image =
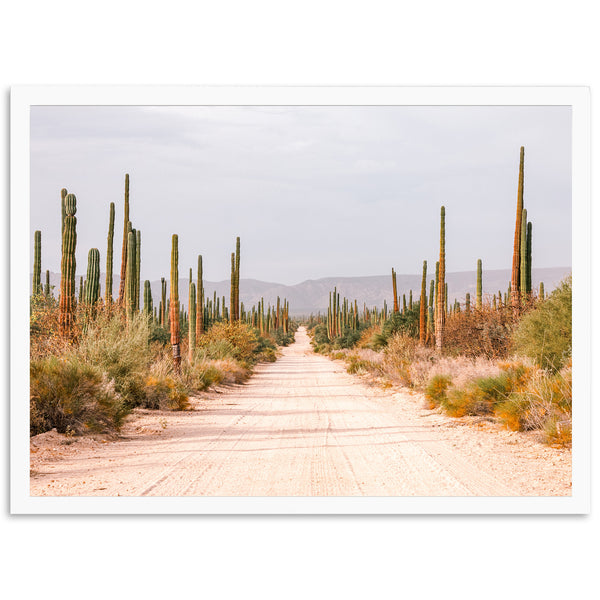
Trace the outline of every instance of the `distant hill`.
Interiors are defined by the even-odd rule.
[[[352,300],[357,299],[360,307],[365,303],[369,306],[382,306],[385,298],[390,306],[392,302],[392,286],[391,275],[356,277],[331,277],[305,281],[294,285],[287,285],[250,279],[241,279],[240,284],[241,301],[247,306],[252,306],[263,297],[266,304],[276,302],[277,297],[289,299],[290,311],[293,315],[305,315],[327,310],[329,294],[335,286],[342,297],[346,297]],[[473,298],[476,291],[476,271],[471,271],[447,273],[449,301],[453,302],[455,298],[462,301],[468,291]],[[532,269],[533,287],[538,288],[540,280],[544,282],[546,292],[550,292],[566,276],[571,273],[570,267]],[[510,270],[483,270],[483,293],[488,295],[506,292],[511,274]],[[413,296],[416,300],[420,294],[421,275],[397,275],[398,292],[401,296],[405,292],[408,300],[409,290],[413,289]],[[229,280],[204,283],[205,295],[212,298],[215,292],[229,304]],[[188,279],[179,279],[180,298],[183,304],[187,307],[188,291]],[[153,300],[157,307],[160,300],[161,288],[160,281],[152,281],[151,285]],[[55,285],[55,296],[60,283],[60,274],[50,273],[51,285]],[[115,276],[113,286],[113,296],[117,297],[119,281]],[[103,294],[105,277],[101,275],[100,281]],[[429,294],[429,281],[434,277],[429,274],[427,291]],[[45,273],[42,273],[42,282],[45,282]],[[77,280],[77,290],[79,285],[79,274]],[[143,300],[143,286],[141,292]]]

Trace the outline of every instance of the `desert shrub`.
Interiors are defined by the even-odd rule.
[[[149,322],[142,314],[135,317],[125,326],[121,315],[117,313],[101,312],[94,321],[87,323],[79,338],[79,342],[72,350],[74,358],[84,363],[99,367],[114,382],[115,390],[131,408],[144,403],[145,393],[145,380],[153,355],[149,342]]]
[[[364,373],[371,373],[378,376],[383,374],[382,363],[364,358],[354,353],[353,353],[346,356],[347,366],[346,371],[351,374]]]
[[[160,374],[160,375],[151,374],[146,378],[145,387],[145,397],[143,406],[152,409],[175,410],[186,410],[189,406],[189,400],[187,390],[182,381],[173,376]]]
[[[257,361],[257,351],[259,347],[259,340],[256,332],[252,327],[240,322],[229,323],[221,322],[213,325],[197,342],[198,348],[204,349],[208,357],[212,359],[221,360],[232,358],[239,361],[246,367]]]
[[[121,398],[116,394],[113,386],[98,367],[77,361],[74,357],[58,358],[53,356],[31,361],[30,366],[30,434],[35,435],[56,428],[59,433],[92,431],[97,432],[118,430],[128,410]]]
[[[381,327],[381,331],[373,334],[370,344],[375,351],[386,347],[389,341],[394,334],[401,333],[408,337],[418,337],[419,333],[419,310],[413,307],[413,310],[408,310],[404,313],[400,312],[392,313],[389,318],[385,321]]]
[[[555,372],[561,369],[570,359],[572,350],[572,286],[570,276],[543,301],[522,317],[512,337],[513,348],[516,353],[531,358],[542,368]]]
[[[479,415],[490,414],[492,411],[492,404],[489,400],[484,391],[475,384],[471,384],[464,388],[450,388],[447,393],[442,399],[440,403],[445,412],[450,416],[455,417],[461,417],[467,415]]]
[[[381,333],[381,325],[367,325],[361,332],[360,337],[357,343],[356,342],[356,347],[361,348],[372,348],[371,343],[375,335]]]
[[[444,354],[451,356],[484,357],[491,359],[498,358],[504,358],[509,354],[513,324],[512,309],[505,307],[495,310],[488,306],[484,306],[480,309],[472,309],[468,314],[464,311],[450,314],[447,319],[444,330]]]
[[[441,405],[442,403],[446,402],[448,389],[452,383],[452,379],[446,375],[434,375],[429,382],[425,390],[425,395],[429,408],[434,408]]]
[[[545,441],[549,443],[569,444],[571,432],[572,396],[572,373],[570,365],[555,373],[539,370],[529,373],[525,380],[521,381],[519,386],[511,392],[505,400],[496,407],[495,413],[510,429],[523,431],[530,430],[539,430],[543,432]]]
[[[294,342],[294,333],[290,331],[284,334],[283,328],[279,328],[274,331],[273,334],[274,339],[277,345],[282,346],[288,346]]]

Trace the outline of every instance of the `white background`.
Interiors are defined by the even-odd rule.
[[[540,85],[589,85],[592,89],[592,165],[598,132],[594,119],[600,79],[596,56],[600,51],[592,2],[556,3],[506,0],[496,4],[463,1],[411,3],[405,6],[398,2],[261,2],[112,2],[98,4],[59,1],[11,3],[3,12],[0,48],[4,117],[1,169],[5,198],[5,234],[8,230],[8,86],[28,83],[171,84]],[[87,598],[171,597],[358,598],[404,597],[409,598],[588,598],[597,594],[598,514],[582,517],[415,517],[8,517],[8,461],[3,458],[2,562],[3,585],[11,597],[62,598],[71,594]],[[8,293],[0,295],[5,341],[8,333]],[[2,265],[4,282],[8,280],[8,245],[5,241]],[[5,408],[3,451],[8,453],[8,414]],[[8,350],[5,342],[2,380],[8,382]],[[598,429],[597,414],[592,403],[593,431]],[[593,445],[592,468],[597,466],[597,445]]]

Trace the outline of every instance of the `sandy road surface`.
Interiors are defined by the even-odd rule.
[[[422,408],[422,399],[418,394],[369,386],[344,371],[344,366],[312,353],[306,331],[300,328],[293,343],[276,363],[259,366],[249,382],[220,394],[211,394],[195,403],[196,410],[182,413],[141,412],[126,428],[123,438],[116,441],[70,440],[53,432],[32,439],[31,495],[132,496],[355,496],[457,496],[570,495],[571,452],[549,448],[524,435],[502,431],[484,422],[478,428]]]

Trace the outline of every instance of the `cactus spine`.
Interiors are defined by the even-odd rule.
[[[445,281],[445,207],[442,205],[440,213],[440,244],[439,267],[439,274],[437,294],[437,309],[435,326],[436,348],[441,351],[443,345],[443,335],[446,315],[445,306],[445,292],[446,288]]]
[[[482,263],[481,259],[478,259],[477,264],[477,276],[476,299],[476,308],[481,310],[482,306]]]
[[[37,230],[34,234],[34,258],[33,271],[32,292],[34,296],[42,294],[41,279],[41,231]]]
[[[100,260],[100,254],[98,249],[94,248],[89,250],[88,257],[86,281],[84,296],[84,303],[92,307],[97,301],[99,297]]]
[[[76,261],[75,257],[76,243],[76,197],[72,194],[68,194],[65,198],[64,206],[65,212],[61,259],[61,281],[59,311],[59,331],[62,336],[67,337],[72,337],[73,333],[74,312],[75,304],[75,277]]]
[[[109,226],[107,238],[106,278],[105,289],[105,300],[106,306],[110,306],[112,303],[113,271],[114,222],[115,220],[115,206],[114,202],[110,202],[109,221]]]
[[[426,296],[427,274],[427,261],[423,261],[423,263],[420,303],[419,335],[420,343],[423,344],[425,343],[426,335],[426,307],[427,301]]]
[[[518,312],[520,305],[520,278],[521,256],[522,249],[521,246],[521,239],[523,204],[524,170],[524,147],[520,147],[520,154],[517,207],[513,252],[513,257],[511,279],[511,303],[515,317]]]
[[[178,234],[173,234],[172,239],[171,262],[170,285],[170,313],[169,315],[171,327],[171,341],[175,371],[179,374],[181,357],[180,352],[179,306],[178,281]]]
[[[119,292],[118,302],[120,306],[123,306],[125,301],[125,286],[127,262],[127,258],[128,256],[127,251],[129,216],[129,175],[126,173],[125,178],[124,214],[124,222],[122,247],[121,266]]]

